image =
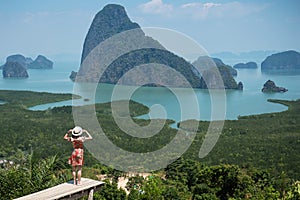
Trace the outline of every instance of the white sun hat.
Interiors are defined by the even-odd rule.
[[[75,126],[72,130],[72,135],[75,136],[80,136],[82,133],[82,128],[79,126]]]

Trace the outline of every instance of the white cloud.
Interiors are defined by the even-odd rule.
[[[215,3],[211,2],[203,3],[190,3],[181,5],[181,9],[186,12],[193,16],[194,18],[203,19],[209,18],[211,17],[215,18],[230,17],[239,17],[244,16],[261,11],[262,10],[268,5],[264,4],[247,4],[239,2],[233,1],[235,2],[221,3]]]
[[[184,4],[180,7],[185,8],[193,8],[200,9],[198,8],[203,9],[208,9],[216,6],[220,6],[222,5],[218,3],[214,3],[210,2],[208,3],[192,3]]]
[[[41,21],[48,18],[51,18],[52,13],[51,13],[47,11],[41,11],[37,12],[31,12],[21,13],[22,21],[27,24],[37,23],[35,22],[40,21]]]
[[[23,21],[23,22],[28,24],[32,22],[34,18],[34,14],[30,12],[26,12],[25,15],[26,16],[22,19]]]
[[[221,6],[221,4],[217,3],[205,3],[204,5],[203,3],[203,8],[206,10],[217,6]]]
[[[166,4],[161,0],[151,0],[150,2],[140,5],[140,7],[142,10],[142,11],[146,13],[161,14],[169,15],[172,10],[173,10],[173,6],[170,4]]]
[[[222,9],[224,14],[229,14],[231,13],[236,16],[245,16],[247,15],[256,13],[261,11],[265,9],[268,5],[269,4],[263,3],[264,4],[247,3],[249,4],[237,2],[231,2],[224,5]]]
[[[180,6],[175,6],[171,4],[164,3],[163,0],[150,0],[149,2],[140,5],[139,8],[145,13],[155,14],[159,14],[164,15],[169,17],[172,16],[179,16],[177,17],[189,16],[195,19],[221,18],[226,17],[241,17],[255,13],[259,12],[267,7],[267,4],[247,3],[235,1],[224,3],[207,2],[203,3],[197,2],[192,2],[184,4]]]
[[[221,7],[222,5],[223,4],[208,2],[210,3],[192,3],[184,4],[180,7],[185,10],[190,14],[191,14],[196,18],[201,18],[201,19],[205,18],[212,12],[213,12],[212,10],[217,7]]]

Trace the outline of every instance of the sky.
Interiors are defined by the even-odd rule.
[[[6,57],[13,54],[20,54],[34,59],[37,55],[41,54],[53,59],[70,59],[74,61],[80,60],[83,43],[93,18],[104,6],[110,3],[115,3],[124,6],[130,19],[143,27],[156,27],[170,29],[181,33],[193,39],[203,47],[210,54],[227,51],[236,53],[263,50],[285,51],[290,50],[300,51],[300,0],[209,0],[205,1],[195,0],[120,0],[113,1],[101,0],[16,0],[0,0],[0,63],[5,62]]]

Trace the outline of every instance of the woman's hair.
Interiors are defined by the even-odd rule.
[[[80,138],[78,137],[80,136],[75,136],[74,135],[70,136],[74,139]]]

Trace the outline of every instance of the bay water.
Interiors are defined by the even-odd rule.
[[[300,99],[300,74],[263,74],[259,69],[238,69],[238,74],[235,79],[242,82],[244,86],[244,91],[230,90],[226,90],[225,93],[200,89],[195,89],[191,92],[190,90],[182,88],[171,89],[160,87],[144,87],[134,88],[133,92],[129,93],[129,98],[147,106],[150,108],[150,114],[142,117],[147,118],[166,118],[175,120],[177,122],[191,118],[199,120],[216,120],[211,112],[218,112],[219,104],[226,107],[219,110],[224,114],[224,119],[235,119],[239,116],[285,111],[288,108],[284,105],[272,103],[267,101],[269,99],[274,99],[295,100]],[[56,62],[53,69],[49,70],[42,70],[32,69],[28,70],[29,78],[25,79],[4,79],[1,75],[0,80],[0,90],[20,90],[57,93],[79,93],[74,84],[69,78],[71,71],[78,71],[78,62]],[[95,93],[95,102],[103,103],[111,101],[115,86],[110,84],[99,84]],[[284,93],[262,93],[261,90],[264,83],[268,80],[273,80],[277,86],[285,87],[289,90]],[[58,102],[36,106],[31,108],[33,110],[44,110],[50,107],[68,105],[74,105],[74,101],[68,101]],[[122,86],[118,92],[127,94],[126,93],[133,90],[130,86]],[[196,97],[197,105],[193,103],[189,104],[189,100]],[[82,99],[76,101],[85,104],[90,102]],[[182,114],[183,112],[189,115]]]

